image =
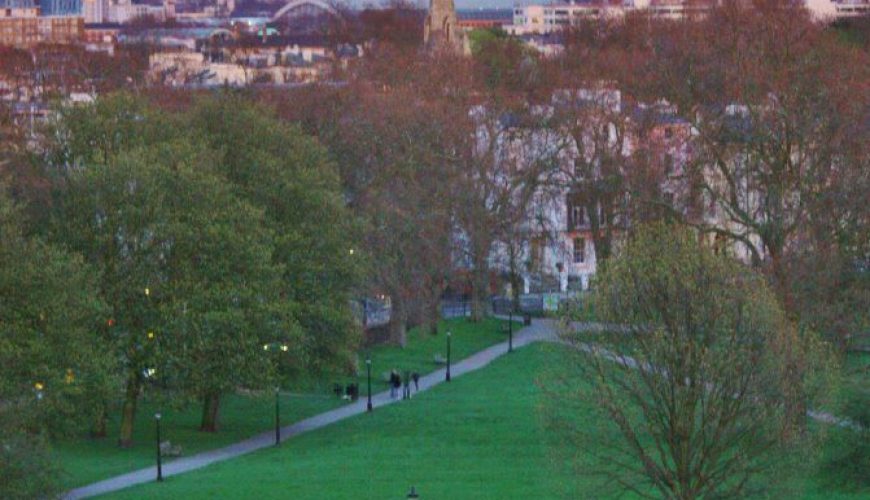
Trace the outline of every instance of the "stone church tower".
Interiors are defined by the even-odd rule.
[[[470,47],[465,32],[458,27],[454,4],[454,0],[431,0],[424,26],[424,43],[428,48],[447,47],[465,54],[470,53]]]

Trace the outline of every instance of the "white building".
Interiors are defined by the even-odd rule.
[[[613,232],[612,243],[616,246],[632,218],[623,193],[609,199],[609,210],[578,188],[585,182],[603,179],[601,163],[608,161],[618,169],[632,168],[631,157],[640,147],[653,164],[663,168],[661,184],[655,187],[664,202],[683,212],[684,188],[678,180],[690,155],[691,126],[677,116],[671,107],[661,103],[653,105],[625,104],[620,91],[604,83],[597,88],[556,91],[549,106],[538,106],[533,113],[555,119],[560,128],[528,128],[516,133],[523,125],[511,126],[509,120],[502,120],[508,124],[500,129],[503,136],[499,158],[513,166],[495,170],[510,171],[517,168],[528,168],[541,159],[551,165],[542,177],[519,233],[519,265],[512,263],[524,279],[524,293],[540,291],[575,291],[588,289],[597,268],[597,259],[592,219],[596,219],[599,230]],[[491,268],[503,272],[510,268],[510,242],[502,241],[496,244],[490,258]],[[568,131],[571,121],[577,121],[580,126]],[[620,169],[623,178],[631,173]],[[637,140],[642,130],[644,141]]]
[[[696,2],[689,0],[623,0],[622,4],[596,0],[558,2],[514,6],[512,24],[504,26],[505,31],[514,35],[539,34],[554,32],[578,24],[584,20],[592,18],[607,18],[623,16],[629,11],[643,11],[657,17],[672,19],[681,19],[693,13],[702,13],[711,6],[716,4],[719,0],[709,0],[705,2]],[[814,17],[821,20],[834,18],[853,17],[870,14],[870,0],[804,0],[805,5]]]

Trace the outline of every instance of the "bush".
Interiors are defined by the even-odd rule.
[[[59,471],[54,465],[50,457],[45,441],[41,436],[12,431],[8,428],[0,429],[0,497],[8,500],[21,499],[46,498],[54,497],[59,491],[57,480]]]

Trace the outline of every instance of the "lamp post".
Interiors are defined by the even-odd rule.
[[[512,317],[513,309],[513,302],[511,302],[509,312],[509,345],[508,352],[513,352],[513,321]]]
[[[154,415],[156,427],[156,450],[157,472],[157,481],[163,481],[162,470],[162,456],[160,444],[161,440],[160,433],[160,429],[161,413],[158,412]]]
[[[414,486],[412,486],[407,496],[408,499],[415,499],[419,498],[419,496]]]
[[[280,385],[275,385],[275,446],[279,446],[281,441],[280,434]],[[288,352],[289,346],[285,344],[275,343],[270,344],[264,344],[263,347],[264,351],[274,350],[276,353],[276,371],[279,371],[279,360],[277,356],[282,352]]]
[[[280,393],[278,385],[275,388],[275,445],[279,446],[281,441],[280,432],[280,416],[279,395]]]
[[[372,402],[371,379],[371,360],[368,356],[366,360],[367,374],[367,412],[372,412],[373,408]]]
[[[446,335],[447,337],[447,354],[446,375],[446,382],[451,382],[451,333],[449,330]]]

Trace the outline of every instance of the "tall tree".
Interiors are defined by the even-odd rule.
[[[830,388],[827,350],[808,333],[801,334],[789,323],[763,278],[739,262],[699,245],[696,232],[663,224],[640,227],[598,278],[594,310],[613,327],[604,331],[585,331],[565,334],[571,348],[560,371],[561,377],[554,387],[560,403],[572,408],[593,404],[602,426],[587,426],[573,418],[574,410],[554,410],[554,423],[567,432],[559,435],[595,446],[581,447],[593,454],[584,465],[590,473],[602,474],[621,488],[644,497],[693,498],[742,496],[771,488],[768,477],[759,481],[761,472],[775,470],[778,461],[801,449],[804,463],[811,456],[790,418],[789,408],[798,401],[823,402]],[[794,355],[810,359],[812,368],[804,371],[798,385],[790,372]]]
[[[204,401],[203,430],[216,429],[220,395],[239,386],[260,387],[268,380],[270,362],[259,349],[264,339],[291,334],[283,329],[290,305],[283,302],[276,281],[283,268],[272,261],[273,238],[261,211],[240,199],[232,184],[214,166],[220,155],[171,117],[149,112],[144,104],[121,97],[110,97],[107,102],[67,111],[56,135],[61,140],[49,157],[65,161],[57,167],[58,178],[53,237],[81,253],[102,271],[101,294],[112,308],[106,341],[124,362],[125,393],[119,442],[123,447],[130,444],[137,402],[143,390],[159,380],[162,385],[192,394]]]
[[[358,340],[349,305],[365,268],[365,256],[358,217],[347,208],[336,166],[330,160],[326,150],[297,126],[281,122],[265,109],[240,96],[222,94],[217,97],[200,101],[191,110],[189,120],[191,127],[216,154],[215,168],[231,184],[236,195],[262,211],[266,226],[274,235],[273,263],[281,269],[279,287],[282,299],[288,303],[289,317],[280,316],[294,326],[287,331],[297,339],[291,344],[299,355],[290,367],[296,370],[325,368],[336,364],[346,366]]]
[[[789,297],[788,277],[784,260],[799,236],[817,216],[811,212],[817,198],[837,186],[850,170],[866,168],[866,162],[846,153],[867,140],[866,111],[870,105],[870,93],[866,84],[870,77],[867,53],[841,44],[810,19],[806,10],[788,3],[772,1],[745,8],[735,1],[713,11],[701,22],[671,27],[672,32],[661,35],[668,43],[656,44],[653,57],[660,69],[657,92],[677,106],[696,131],[694,167],[711,216],[704,228],[735,240],[754,261],[767,265],[781,295]],[[785,305],[792,310],[790,298]]]
[[[96,330],[106,311],[98,295],[98,272],[81,258],[27,235],[24,230],[25,213],[13,204],[0,184],[0,364],[4,367],[0,383],[0,496],[7,498],[30,498],[48,496],[55,493],[55,467],[45,447],[44,435],[69,435],[87,427],[97,415],[95,402],[101,401],[113,388],[114,359],[101,343]]]

